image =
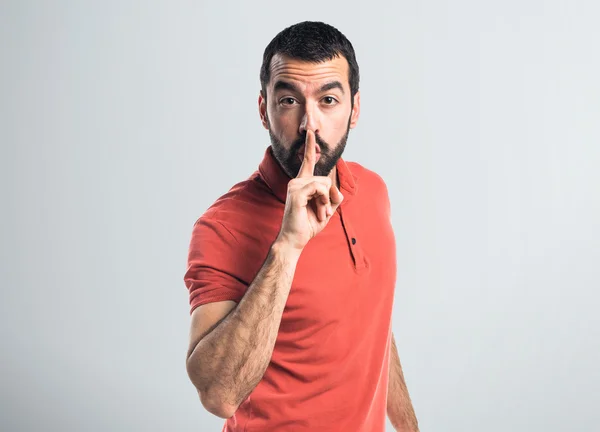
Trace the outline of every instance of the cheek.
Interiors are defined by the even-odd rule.
[[[291,135],[296,136],[300,123],[301,119],[299,119],[297,113],[292,110],[287,110],[282,112],[275,109],[269,112],[269,119],[272,129],[275,134],[286,136]]]
[[[329,136],[329,140],[333,143],[338,141],[346,132],[348,124],[350,113],[336,113],[335,115],[329,116],[329,120],[323,127],[325,135]]]
[[[345,128],[346,125],[351,114],[350,108],[345,106],[343,107],[339,107],[329,110],[331,111],[323,110],[322,113],[322,118],[329,124],[332,129],[336,129]]]

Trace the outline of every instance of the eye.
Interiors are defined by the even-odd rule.
[[[323,98],[324,103],[327,105],[332,105],[336,103],[337,101],[334,97],[328,96],[327,96]]]
[[[294,98],[290,97],[285,97],[280,100],[280,104],[285,105],[293,105],[296,101]]]

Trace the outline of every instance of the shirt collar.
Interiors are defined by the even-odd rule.
[[[281,167],[272,152],[272,145],[269,145],[265,151],[263,159],[259,166],[259,172],[262,179],[267,184],[274,194],[281,202],[285,203],[287,195],[287,187],[288,183],[291,179]],[[343,205],[351,199],[356,194],[357,188],[357,182],[358,178],[351,172],[347,163],[340,157],[336,165],[337,174],[340,185],[340,190],[344,198],[341,205]]]

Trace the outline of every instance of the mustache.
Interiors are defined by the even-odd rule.
[[[296,153],[302,148],[306,141],[306,138],[307,134],[305,131],[298,139],[294,141],[292,147]],[[322,139],[319,135],[315,133],[315,140],[317,144],[318,144],[320,148],[322,153],[326,153],[328,150],[328,144],[324,141]]]

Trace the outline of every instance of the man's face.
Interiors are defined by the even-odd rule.
[[[353,107],[349,84],[347,60],[341,56],[329,61],[318,63],[307,62],[276,54],[271,61],[271,77],[266,89],[267,97],[259,96],[259,110],[264,127],[269,131],[274,155],[286,173],[293,179],[297,176],[303,159],[306,131],[310,129],[315,133],[317,145],[317,162],[315,166],[315,176],[327,176],[336,165],[344,150],[349,129],[354,127],[358,119],[360,104],[359,92],[355,95]]]

